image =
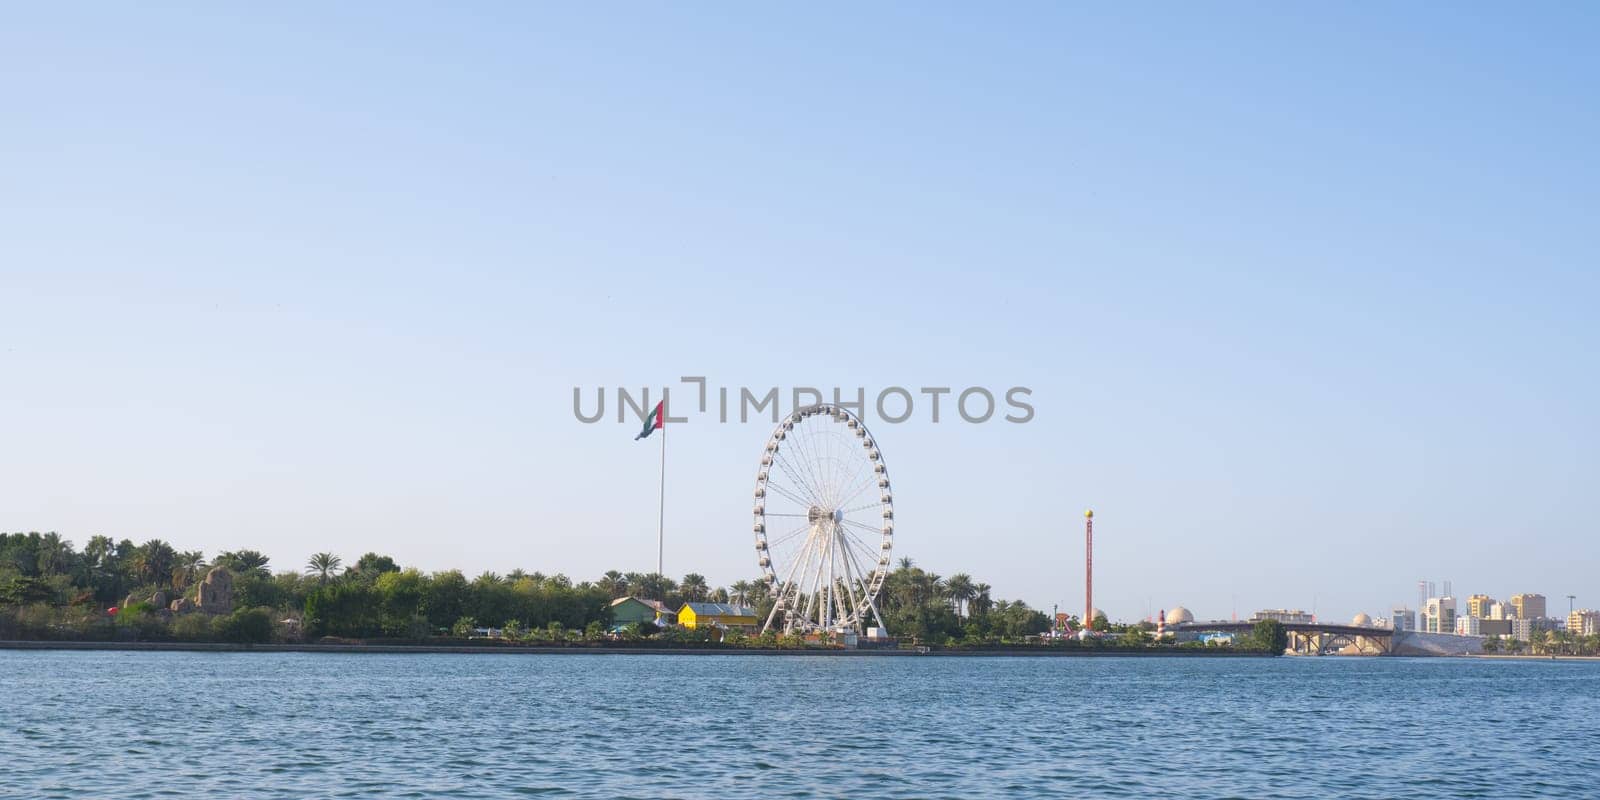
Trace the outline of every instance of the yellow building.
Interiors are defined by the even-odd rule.
[[[1468,616],[1480,619],[1486,619],[1490,618],[1490,607],[1495,601],[1489,596],[1485,594],[1474,594],[1468,598]]]
[[[1594,635],[1600,632],[1600,611],[1584,609],[1572,611],[1569,616],[1567,623],[1567,631],[1574,635],[1585,636]]]
[[[746,606],[716,603],[695,603],[684,603],[677,615],[679,624],[685,628],[692,629],[700,627],[718,627],[728,629],[739,629],[753,632],[758,623],[755,610]]]

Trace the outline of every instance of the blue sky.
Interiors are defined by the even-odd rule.
[[[578,578],[654,567],[656,449],[632,440],[636,425],[579,425],[570,412],[572,386],[659,386],[693,374],[726,386],[1031,386],[1037,415],[1029,425],[875,424],[896,481],[897,554],[943,574],[965,571],[1039,607],[1081,605],[1081,509],[1096,507],[1098,605],[1125,619],[1182,602],[1203,617],[1288,605],[1339,617],[1414,601],[1416,579],[1453,580],[1457,593],[1537,591],[1599,605],[1596,259],[1600,63],[1592,8],[1443,5],[1115,10],[1038,3],[991,15],[953,5],[770,9],[387,5],[13,8],[0,40],[0,530],[57,530],[79,543],[97,533],[214,551],[255,546],[290,567],[315,551],[383,551],[426,569],[563,571]],[[666,569],[727,583],[756,574],[749,538],[749,490],[767,426],[696,423],[671,434]]]

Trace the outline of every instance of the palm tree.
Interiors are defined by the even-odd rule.
[[[920,573],[920,579],[917,583],[919,602],[925,604],[944,598],[945,594],[943,577],[933,573]]]
[[[105,568],[115,549],[115,543],[108,537],[101,535],[92,536],[84,548],[83,554],[91,570]]]
[[[134,554],[133,565],[137,577],[143,584],[170,585],[177,554],[169,544],[159,539],[152,539],[137,548]]]
[[[985,583],[978,583],[973,586],[973,597],[971,598],[970,605],[971,610],[981,614],[986,613],[991,609],[993,605],[990,594],[991,588],[989,584]]]
[[[184,551],[177,554],[174,560],[173,577],[174,588],[184,588],[194,582],[206,565],[202,551]]]
[[[53,575],[66,566],[73,552],[71,544],[63,539],[58,533],[50,532],[40,537],[36,553],[36,564],[41,574],[45,576]]]
[[[509,572],[505,577],[506,582],[514,584],[527,577],[527,573],[522,568],[516,568]]]
[[[620,597],[628,593],[629,579],[617,570],[608,570],[597,583],[611,598]]]
[[[657,573],[650,573],[639,577],[638,585],[641,591],[635,595],[639,597],[658,600],[665,602],[670,594],[677,589],[676,582]],[[630,584],[632,582],[630,573]]]
[[[679,590],[685,600],[691,602],[705,601],[709,593],[709,588],[703,575],[695,573],[686,574],[679,586]]]
[[[950,577],[946,583],[945,590],[951,602],[959,617],[965,617],[969,603],[975,595],[974,584],[969,574],[959,573]]]
[[[742,605],[748,605],[752,585],[750,581],[741,580],[734,582],[731,586],[730,597],[732,601]]]
[[[645,598],[647,589],[646,582],[646,577],[643,573],[633,572],[628,572],[624,578],[626,587],[626,591],[628,595],[636,598]]]
[[[1548,650],[1550,642],[1550,635],[1548,631],[1540,630],[1533,632],[1529,643],[1531,651],[1536,654],[1544,652]]]
[[[910,570],[914,568],[914,561],[909,557],[901,557],[898,562],[899,569],[904,570]]]
[[[267,568],[270,559],[260,552],[252,550],[242,550],[238,551],[226,551],[220,554],[215,561],[215,565],[226,568],[233,572],[244,575],[253,573],[268,578],[270,574]]]
[[[744,604],[759,608],[771,600],[771,587],[763,578],[747,582],[744,598]]]
[[[339,556],[326,552],[320,552],[310,557],[306,570],[308,574],[316,574],[320,584],[326,584],[342,564],[342,560]]]

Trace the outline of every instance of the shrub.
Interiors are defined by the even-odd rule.
[[[272,638],[272,620],[267,608],[238,609],[230,615],[219,617],[212,622],[212,631],[216,638],[222,641],[238,643],[268,643]]]
[[[212,631],[210,619],[206,615],[198,613],[190,613],[177,616],[169,626],[169,633],[172,637],[181,641],[204,641],[210,639]]]

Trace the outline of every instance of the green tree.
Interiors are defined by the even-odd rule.
[[[682,582],[677,586],[684,602],[702,602],[706,600],[708,595],[708,586],[705,577],[697,573],[689,573],[684,576]]]
[[[1276,655],[1281,654],[1285,651],[1288,645],[1288,632],[1281,622],[1274,620],[1263,620],[1256,622],[1247,638],[1250,646]]]
[[[428,579],[414,568],[406,570],[380,573],[372,584],[372,593],[378,608],[378,623],[383,635],[399,637],[427,636],[431,629],[423,610]]]
[[[958,616],[964,618],[968,615],[969,605],[976,595],[976,586],[970,575],[963,573],[954,574],[946,581],[945,589]]]
[[[139,546],[134,555],[133,564],[136,576],[141,583],[169,588],[172,584],[172,577],[177,561],[177,552],[167,543],[158,539],[152,539]]]
[[[196,581],[200,573],[206,566],[202,551],[182,551],[175,556],[172,577],[174,588],[181,589],[190,585]]]
[[[627,595],[629,586],[627,577],[616,570],[609,570],[595,584],[613,598]]]
[[[272,620],[268,610],[259,608],[238,609],[229,616],[217,618],[213,625],[213,634],[222,641],[240,643],[268,643],[272,636]]]
[[[378,616],[379,605],[375,600],[372,589],[363,582],[334,582],[320,587],[309,593],[305,601],[303,623],[307,637],[333,636],[363,638],[379,635],[382,631]]]
[[[333,576],[342,563],[342,559],[332,553],[322,552],[311,555],[306,568],[306,573],[317,576],[319,583],[326,584]]]
[[[375,579],[377,575],[387,572],[395,572],[400,571],[400,567],[391,557],[372,552],[368,552],[360,557],[353,569],[362,576]]]
[[[257,575],[263,578],[270,578],[269,558],[258,551],[252,550],[241,550],[237,551],[226,551],[218,555],[215,561],[215,566],[223,567],[239,576],[252,575]]]
[[[471,592],[467,581],[459,570],[434,573],[426,585],[422,610],[434,628],[449,628],[462,617],[467,616]]]

